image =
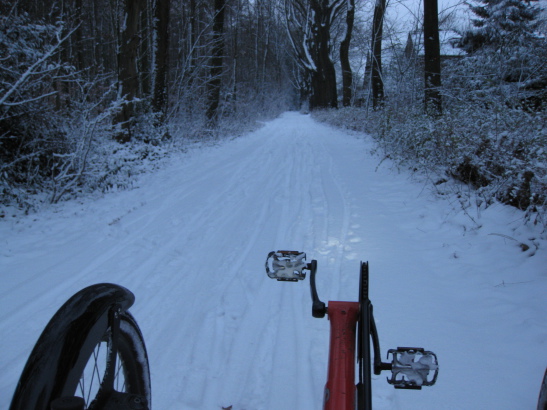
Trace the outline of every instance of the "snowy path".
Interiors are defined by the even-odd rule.
[[[547,244],[527,228],[511,229],[519,213],[498,205],[483,212],[480,229],[466,216],[453,210],[449,200],[439,200],[404,173],[399,174],[368,154],[372,143],[316,123],[309,117],[289,112],[253,134],[217,146],[191,151],[161,171],[142,178],[140,189],[112,194],[94,202],[68,203],[21,220],[0,222],[0,409],[7,408],[23,365],[43,327],[61,304],[76,291],[92,283],[113,282],[130,288],[138,298],[132,310],[145,335],[151,363],[154,409],[216,409],[232,405],[234,410],[320,409],[326,372],[329,322],[312,318],[308,283],[278,283],[267,278],[262,265],[269,250],[300,249],[318,261],[318,292],[323,300],[356,300],[359,260],[371,261],[371,293],[383,351],[403,344],[430,348],[438,354],[441,368],[437,386],[419,392],[395,391],[379,376],[373,383],[375,409],[534,409],[540,382],[547,362]],[[523,253],[516,242],[500,235],[506,235],[532,246]]]

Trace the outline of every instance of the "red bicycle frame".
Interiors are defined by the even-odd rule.
[[[372,339],[374,350],[374,372],[379,375],[382,370],[391,370],[391,363],[383,363],[380,358],[379,340],[372,312],[372,305],[368,297],[368,263],[361,263],[359,290],[359,302],[329,301],[328,307],[319,299],[316,288],[315,279],[317,268],[317,261],[313,260],[306,266],[310,273],[310,285],[312,300],[312,317],[322,318],[327,314],[330,321],[330,338],[328,371],[323,400],[325,410],[372,410],[371,373],[371,350],[370,343]],[[359,364],[358,383],[355,384],[355,358]]]
[[[330,342],[327,380],[324,393],[324,410],[356,409],[355,403],[357,399],[357,387],[355,383],[355,362],[356,330],[359,317],[359,302],[351,302],[329,301],[328,306],[328,317],[330,321]]]

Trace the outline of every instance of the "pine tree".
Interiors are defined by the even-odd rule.
[[[496,48],[500,46],[512,46],[520,44],[536,37],[534,33],[537,27],[537,23],[536,19],[540,11],[538,7],[531,5],[529,1],[519,0],[478,0],[477,5],[471,5],[469,9],[479,18],[471,20],[475,28],[465,33],[462,38],[460,45],[467,52],[472,53],[484,47],[492,46]]]

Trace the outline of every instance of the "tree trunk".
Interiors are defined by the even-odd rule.
[[[76,54],[77,70],[84,70],[86,66],[85,67],[84,57],[83,30],[83,26],[81,23],[76,29],[75,36],[76,50]],[[74,7],[75,21],[82,21],[83,15],[82,4],[82,0],[74,0]],[[89,52],[89,50],[85,50],[85,52]]]
[[[315,46],[315,59],[316,69],[312,73],[311,88],[312,86],[312,94],[310,98],[310,109],[319,108],[337,108],[338,104],[337,99],[336,76],[334,64],[330,56],[331,48],[330,27],[331,29],[331,11],[327,1],[312,1],[312,7],[314,11],[314,27],[313,27]]]
[[[190,41],[189,45],[190,55],[190,72],[192,72],[196,65],[197,55],[197,42],[199,29],[198,28],[197,9],[196,4],[196,0],[189,0],[189,9],[190,37],[189,35]]]
[[[138,65],[140,89],[140,94],[146,98],[153,97],[152,82],[152,78],[154,74],[154,67],[152,67],[154,48],[153,44],[154,30],[155,25],[154,21],[155,17],[152,2],[148,0],[138,0],[142,2],[142,8],[140,28],[141,37],[141,41],[138,59]]]
[[[170,0],[157,0],[155,13],[156,25],[156,45],[155,68],[155,79],[154,86],[153,107],[154,111],[160,115],[159,122],[163,123],[167,108],[167,85],[169,38],[169,22]]]
[[[216,125],[218,118],[218,109],[220,101],[221,78],[223,67],[224,39],[224,26],[225,4],[226,0],[214,0],[214,8],[215,12],[213,24],[213,48],[211,62],[210,78],[208,84],[208,105],[206,115],[210,125]]]
[[[353,78],[349,58],[349,51],[354,21],[355,0],[348,0],[347,3],[346,26],[346,35],[340,45],[340,59],[342,72],[343,104],[346,107],[351,105],[352,93],[352,86]]]
[[[126,101],[123,105],[121,111],[115,119],[115,123],[121,125],[121,132],[117,134],[115,138],[122,143],[128,142],[131,138],[131,121],[134,116],[134,98],[138,95],[139,81],[137,66],[137,60],[139,41],[138,29],[140,17],[140,1],[125,0],[124,7],[124,14],[121,29],[121,40],[118,55],[118,80],[121,96],[125,97]]]
[[[438,21],[438,11],[437,0],[424,0],[424,37],[425,59],[425,109],[427,113],[434,115],[438,115],[442,114],[442,100],[440,92],[441,80],[440,47]]]
[[[386,0],[376,0],[373,20],[372,43],[371,79],[373,107],[375,109],[379,108],[383,103],[384,97],[384,91],[382,75],[382,48],[383,26],[383,22],[386,5]]]
[[[234,19],[230,24],[233,28],[232,29],[232,52],[231,52],[233,60],[232,62],[232,66],[231,87],[232,85],[231,95],[232,105],[234,112],[237,112],[238,89],[239,77],[239,47],[240,37],[239,33],[241,10],[241,5],[238,1],[237,8]]]

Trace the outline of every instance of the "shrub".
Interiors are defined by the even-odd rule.
[[[437,182],[443,177],[453,178],[471,186],[482,204],[486,206],[497,200],[526,211],[527,220],[547,227],[547,130],[543,127],[547,122],[547,112],[532,113],[498,104],[495,108],[472,104],[446,109],[442,118],[432,118],[417,109],[402,112],[387,104],[383,110],[371,112],[356,108],[341,109],[333,111],[316,111],[312,114],[320,120],[350,129],[369,132],[376,141],[378,149],[401,165],[422,172],[439,176],[431,182]]]

